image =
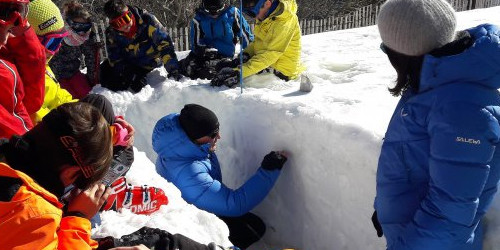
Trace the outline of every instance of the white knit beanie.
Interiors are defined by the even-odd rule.
[[[456,21],[455,12],[451,5],[444,0],[388,0],[382,7],[378,19],[378,27],[384,45],[397,52],[411,56],[418,56],[423,55],[452,41],[455,35]]]

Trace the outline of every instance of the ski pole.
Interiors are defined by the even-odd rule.
[[[240,94],[244,93],[243,92],[243,27],[243,12],[242,14],[243,9],[243,5],[242,1],[244,0],[240,0],[240,42]]]

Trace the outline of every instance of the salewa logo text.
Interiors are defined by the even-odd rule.
[[[134,205],[130,206],[130,209],[132,213],[138,213],[142,212],[156,209],[157,201],[155,200],[153,201],[145,204],[139,205]]]
[[[477,140],[469,138],[460,137],[456,137],[456,141],[459,142],[467,143],[471,144],[475,144],[477,145],[481,144],[480,140]]]

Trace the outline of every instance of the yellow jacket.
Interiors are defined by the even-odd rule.
[[[269,67],[271,67],[292,79],[296,78],[304,70],[300,63],[301,45],[301,33],[298,18],[296,14],[297,10],[297,5],[295,0],[279,0],[279,4],[275,11],[262,21],[257,20],[254,30],[254,34],[255,40],[244,50],[252,57],[249,61],[243,64],[243,77],[253,75]]]
[[[0,225],[0,243],[1,249],[11,249],[15,250],[34,249],[93,249],[97,248],[97,242],[91,239],[91,225],[88,219],[72,216],[62,217],[62,205],[54,195],[39,185],[30,177],[22,172],[13,169],[4,163],[0,163],[0,176],[20,179],[22,184],[10,201],[6,201],[0,202],[0,216],[1,220]],[[3,193],[7,190],[1,190]]]
[[[74,102],[78,101],[78,99],[73,99],[72,95],[66,90],[62,88],[56,79],[50,67],[46,64],[45,83],[45,92],[44,101],[42,106],[39,111],[36,112],[32,118],[34,125],[41,121],[43,117],[53,109],[65,103]]]

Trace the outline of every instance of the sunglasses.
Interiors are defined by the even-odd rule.
[[[58,51],[62,44],[62,42],[64,38],[68,34],[65,30],[64,32],[54,33],[50,33],[42,36],[38,36],[39,39],[42,45],[49,51],[54,53]]]
[[[83,23],[72,21],[71,19],[67,19],[66,21],[67,23],[71,28],[71,29],[77,33],[85,33],[89,32],[92,27],[92,23],[88,22]]]
[[[267,0],[256,0],[254,1],[244,1],[243,6],[243,12],[249,16],[253,18],[255,18],[264,4]]]
[[[26,23],[27,19],[26,19],[28,11],[28,4],[26,3],[3,2],[0,2],[0,25],[9,25],[13,24],[15,26]]]
[[[219,133],[219,129],[216,129],[213,133],[208,136],[212,139],[215,139]]]
[[[122,14],[122,15],[115,18],[109,21],[110,25],[114,28],[116,29],[120,29],[122,27],[129,24],[132,20],[131,13],[130,15],[129,9]]]

